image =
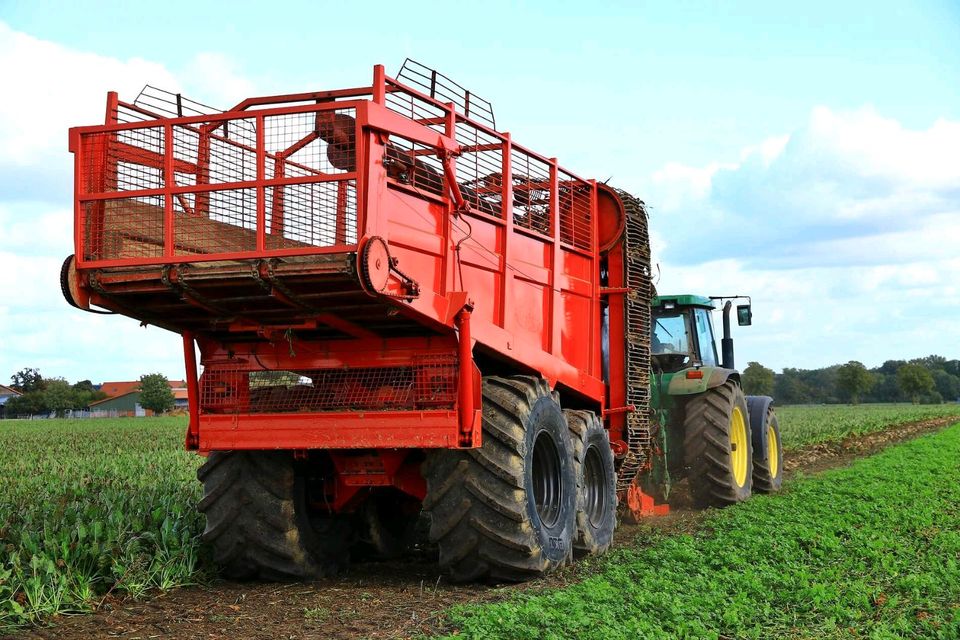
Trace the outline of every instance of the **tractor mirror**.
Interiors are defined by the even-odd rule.
[[[751,307],[748,303],[747,305],[737,305],[737,317],[739,326],[750,326],[752,323],[752,312]]]

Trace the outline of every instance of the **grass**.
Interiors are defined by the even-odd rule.
[[[168,588],[193,581],[201,565],[198,535],[203,523],[194,507],[201,491],[194,472],[201,459],[183,450],[184,418],[152,418],[144,419],[0,421],[0,475],[6,480],[0,488],[0,628],[35,622],[55,613],[89,611],[110,591],[138,595],[151,588]]]
[[[960,421],[960,403],[935,405],[885,404],[839,405],[800,405],[776,407],[784,447],[787,449],[809,444],[841,440],[852,435],[860,435],[884,429],[892,425],[946,417],[955,417]]]
[[[541,638],[889,638],[918,637],[956,640],[960,631],[960,424],[947,430],[903,444],[848,467],[793,482],[784,493],[774,497],[759,496],[746,503],[714,513],[700,534],[662,537],[644,547],[622,548],[601,560],[599,573],[568,588],[536,594],[519,594],[500,604],[461,606],[448,616],[459,638]]]

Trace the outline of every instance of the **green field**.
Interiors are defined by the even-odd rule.
[[[52,613],[90,610],[109,589],[137,595],[152,587],[167,588],[191,582],[201,567],[198,534],[202,529],[202,520],[193,507],[200,494],[195,472],[200,457],[183,451],[184,418],[120,418],[92,420],[0,421],[0,475],[5,479],[0,492],[0,626],[35,621]]]
[[[537,594],[518,594],[499,604],[456,608],[450,618],[459,638],[559,639],[722,638],[960,638],[960,424],[948,430],[897,446],[840,470],[793,482],[780,496],[757,496],[745,503],[712,514],[699,534],[665,537],[620,549],[601,560],[598,573],[565,589]]]
[[[890,425],[946,417],[960,417],[960,403],[935,405],[886,404],[838,405],[811,405],[776,407],[782,431],[783,447],[790,448],[815,443],[840,440],[851,435],[860,435],[886,428]]]
[[[168,588],[206,579],[212,572],[198,539],[204,523],[194,507],[201,494],[194,472],[203,459],[183,450],[184,418],[0,421],[0,528],[0,628],[38,621],[54,613],[86,611],[96,607],[108,592],[138,595],[151,588]],[[779,409],[785,447],[874,430],[890,424],[918,420],[952,411],[960,416],[959,406],[921,407],[902,405],[877,407],[788,407]]]

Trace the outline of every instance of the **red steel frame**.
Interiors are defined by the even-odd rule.
[[[204,451],[231,449],[409,449],[480,446],[480,373],[473,361],[476,347],[523,372],[538,372],[554,386],[601,412],[608,403],[601,373],[600,312],[600,256],[598,246],[598,185],[561,169],[555,158],[547,158],[515,143],[509,134],[497,132],[456,112],[452,104],[443,104],[385,75],[378,64],[369,87],[248,99],[222,114],[160,119],[124,124],[115,121],[118,106],[152,115],[109,94],[106,125],[70,129],[70,149],[75,155],[76,188],[74,198],[76,263],[80,289],[85,289],[84,274],[112,268],[354,252],[366,238],[383,237],[400,268],[419,283],[418,295],[388,300],[401,314],[448,338],[380,338],[354,326],[354,340],[298,345],[297,356],[289,356],[287,343],[256,342],[218,343],[203,335],[182,331],[190,401],[187,447]],[[293,369],[381,366],[432,350],[458,357],[460,389],[455,410],[213,415],[200,411],[196,346],[203,365],[231,355],[254,353],[266,368]],[[495,140],[502,157],[501,176],[513,176],[512,164],[515,153],[549,166],[549,179],[540,184],[549,191],[549,234],[518,226],[514,216],[515,189],[512,179],[501,179],[501,217],[467,207],[455,181],[457,157],[473,151],[456,142],[457,126],[468,126]],[[355,169],[348,173],[266,177],[267,162],[278,162],[296,151],[295,147],[270,155],[263,146],[264,122],[273,116],[320,113],[351,108],[355,118]],[[338,181],[338,214],[343,212],[343,187],[348,179],[356,182],[356,244],[348,244],[338,221],[335,245],[268,249],[266,190],[287,185]],[[174,199],[195,195],[194,212],[201,212],[211,192],[253,188],[257,195],[256,250],[190,255],[175,247]],[[86,246],[97,239],[86,237],[86,204],[150,196],[164,197],[164,248],[162,257],[85,259]],[[174,157],[172,135],[175,126],[213,134],[220,126],[241,119],[256,123],[256,180],[211,184],[205,178],[210,149],[201,143],[195,163]],[[423,193],[390,179],[383,164],[389,140],[398,138],[422,146],[443,163],[446,189],[442,194]],[[124,161],[160,169],[166,177],[189,171],[197,176],[196,184],[180,186],[166,178],[161,188],[119,191],[109,183],[108,155],[96,146],[98,140]],[[561,238],[560,174],[589,195],[589,245],[578,247]],[[116,144],[116,133],[162,126],[166,141],[160,157]],[[387,95],[398,94],[442,112],[442,119],[405,117],[388,106]],[[275,231],[282,228],[282,200],[275,199],[269,213]],[[611,363],[612,390],[621,388],[624,374],[616,356]],[[611,324],[611,353],[622,353],[622,321],[620,329]],[[606,416],[615,423],[611,441],[622,440],[622,413]],[[112,302],[86,287],[91,303],[110,308]],[[385,293],[399,295],[403,291],[395,277]],[[615,308],[621,296],[611,296],[611,318],[623,317]],[[405,472],[390,472],[387,483],[398,483]],[[621,407],[615,390],[609,405]],[[267,334],[277,327],[257,329]]]

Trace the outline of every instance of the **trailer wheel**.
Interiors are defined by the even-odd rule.
[[[685,460],[694,501],[700,506],[723,506],[746,500],[751,496],[753,468],[753,458],[746,400],[740,386],[732,380],[694,397],[687,404],[684,425]]]
[[[574,470],[577,481],[578,502],[576,515],[577,529],[573,545],[574,554],[578,557],[591,554],[602,554],[612,545],[616,523],[617,498],[616,493],[616,478],[613,453],[610,446],[608,434],[593,411],[565,410],[564,414],[568,422],[573,452]]]
[[[772,407],[769,407],[766,413],[763,436],[767,441],[767,454],[766,459],[760,456],[754,457],[753,472],[753,490],[762,493],[773,493],[779,491],[782,485],[783,475],[783,453],[778,419]]]
[[[207,523],[202,539],[212,546],[214,560],[225,577],[236,579],[259,579],[271,581],[286,581],[316,578],[335,573],[347,560],[352,537],[349,525],[342,517],[312,514],[307,507],[305,478],[288,452],[274,451],[231,451],[211,453],[196,474],[204,487],[204,495],[198,509],[206,515]]]
[[[544,381],[531,377],[487,378],[483,382],[483,443],[481,448],[468,450],[441,450],[431,453],[423,467],[428,491],[422,506],[430,518],[430,541],[438,545],[440,563],[455,581],[489,580],[496,581],[521,581],[545,574],[568,562],[576,527],[576,483],[568,428],[559,404]]]

